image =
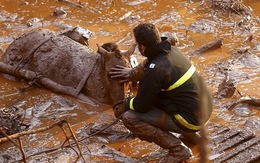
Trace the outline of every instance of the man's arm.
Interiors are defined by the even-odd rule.
[[[121,79],[120,82],[121,83],[131,81],[139,81],[144,75],[144,67],[147,62],[147,59],[146,59],[134,68],[129,68],[122,66],[118,65],[114,68],[111,68],[111,72],[110,70],[109,75],[111,75],[111,78],[117,79]]]

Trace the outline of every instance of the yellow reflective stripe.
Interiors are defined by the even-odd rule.
[[[178,80],[167,89],[161,89],[161,91],[170,91],[180,86],[185,83],[189,78],[190,80],[190,78],[194,73],[196,69],[192,64],[191,66],[185,74]]]
[[[133,106],[133,103],[134,97],[130,100],[129,104],[129,108],[134,111],[135,110]]]
[[[174,116],[179,123],[185,127],[192,130],[199,130],[200,128],[200,126],[198,126],[191,124],[184,119],[180,114],[174,114]]]

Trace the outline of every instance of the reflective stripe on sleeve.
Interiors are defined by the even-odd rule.
[[[192,130],[199,130],[200,128],[200,126],[198,126],[191,124],[184,119],[180,114],[174,114],[174,116],[179,123],[185,127]]]
[[[170,91],[180,86],[186,82],[187,80],[191,78],[191,77],[194,73],[196,69],[192,64],[191,66],[185,74],[178,80],[167,89],[161,89],[161,91]]]
[[[132,98],[131,99],[129,103],[129,108],[134,111],[135,110],[133,106],[133,103],[134,97]]]

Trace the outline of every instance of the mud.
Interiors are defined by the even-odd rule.
[[[0,35],[0,56],[4,53],[11,42],[22,34],[42,27],[59,32],[70,27],[79,26],[84,27],[94,32],[89,41],[90,48],[96,50],[96,43],[115,42],[123,49],[128,49],[134,42],[132,30],[137,24],[144,22],[155,23],[162,33],[174,33],[178,38],[177,47],[191,60],[205,80],[214,98],[214,107],[211,119],[207,125],[207,129],[209,142],[208,147],[211,152],[210,159],[217,162],[259,162],[259,125],[260,118],[258,100],[260,96],[259,58],[260,54],[259,22],[260,4],[258,0],[244,1],[243,5],[229,1],[223,8],[219,2],[214,6],[208,1],[149,1],[135,0],[113,1],[109,0],[96,2],[92,1],[69,1],[85,7],[84,9],[70,5],[62,1],[51,2],[47,1],[29,1],[24,2],[14,1],[0,1],[0,24],[1,28]],[[24,81],[16,81],[10,77],[8,79],[0,75],[0,108],[10,108],[14,106],[24,111],[22,118],[24,123],[29,125],[27,130],[30,130],[50,125],[61,119],[68,119],[79,140],[83,139],[80,143],[84,158],[89,162],[156,162],[168,152],[153,143],[145,142],[133,137],[120,122],[97,135],[84,139],[92,133],[115,120],[112,113],[112,106],[101,104],[95,107],[75,98],[64,95],[57,94],[37,86],[30,86]],[[25,153],[29,156],[44,150],[52,149],[62,144],[66,138],[58,126],[45,132],[22,137]],[[84,162],[72,148],[64,148],[47,153],[29,157],[27,162]],[[16,162],[23,159],[20,150],[8,141],[0,145],[0,162]],[[197,55],[188,55],[198,48],[216,39],[223,38],[223,44],[220,48]],[[192,148],[194,157],[187,162],[195,163],[199,161],[198,145]],[[252,97],[251,102],[242,102],[244,97]],[[143,59],[136,49],[134,54],[139,60]],[[62,15],[58,16],[53,14],[61,8]],[[19,88],[28,88],[22,93]],[[244,10],[249,8],[253,10]],[[214,152],[215,148],[219,150]]]

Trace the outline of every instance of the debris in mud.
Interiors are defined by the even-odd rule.
[[[202,19],[195,22],[192,22],[187,28],[188,32],[189,31],[205,34],[208,33],[212,33],[217,32],[216,29],[217,31],[216,27],[217,23],[214,21],[209,20],[205,19]]]
[[[258,78],[259,74],[260,66],[260,58],[259,58],[257,50],[256,51],[252,50],[249,48],[240,48],[231,53],[233,54],[232,55],[230,59],[222,60],[221,61],[217,62],[207,69],[208,72],[214,76],[214,77],[209,78],[209,83],[214,84],[213,87],[219,86],[216,89],[219,91],[213,94],[216,94],[219,98],[224,97],[231,97],[232,92],[235,90],[235,87],[239,88],[238,92],[242,97],[244,93],[242,89],[241,91],[241,85],[247,84],[250,83]],[[231,81],[227,80],[232,80],[232,83]]]
[[[120,17],[118,20],[121,21],[125,19],[131,15],[133,13],[131,12],[127,12],[127,13]]]
[[[74,3],[67,0],[58,0],[58,1],[68,4],[69,6],[84,10],[85,11],[93,13],[100,14],[101,12],[100,11],[90,7],[87,8],[83,6],[84,4],[83,3],[81,4],[82,3],[78,4]]]
[[[125,155],[119,151],[112,148],[106,145],[102,145],[101,147],[97,149],[99,151],[97,152],[103,155],[101,156],[112,157],[115,161],[124,162],[136,162],[135,159],[133,159]]]
[[[244,5],[241,1],[242,0],[210,0],[211,4],[211,7],[214,9],[218,9],[225,12],[229,12],[229,13],[231,12],[242,16],[246,15],[247,16],[251,16],[252,14],[252,9]]]
[[[42,19],[37,18],[34,18],[27,20],[26,24],[29,28],[30,27],[37,25],[37,23],[39,23]]]
[[[18,16],[18,14],[14,14],[8,13],[4,11],[0,11],[0,22],[4,21],[8,21],[12,22],[16,20]]]
[[[240,49],[234,52],[233,53],[234,58],[236,58],[232,64],[239,64],[252,68],[259,68],[260,66],[260,60],[259,56],[256,55],[258,54],[254,54],[252,50],[248,48],[244,48]]]
[[[253,47],[252,50],[257,52],[259,52],[255,54],[258,56],[260,56],[260,42],[255,42]]]
[[[223,39],[221,38],[217,38],[219,39],[215,39],[215,40],[204,45],[203,45],[195,50],[189,54],[191,56],[198,55],[205,52],[214,50],[221,47],[223,43],[222,44]]]
[[[22,6],[30,5],[29,4],[29,2],[25,1],[26,2],[22,2],[21,5]]]
[[[22,115],[22,110],[17,107],[14,106],[10,108],[0,108],[0,130],[1,130],[8,135],[10,135],[19,132],[21,129],[21,121],[19,120],[23,114]],[[3,137],[5,136],[0,133],[0,138]]]
[[[233,96],[235,92],[236,88],[233,80],[231,79],[226,79],[219,85],[218,90],[218,92],[217,97],[220,98],[229,98]]]
[[[105,126],[107,126],[115,121],[116,119],[110,115],[104,112],[98,117],[98,118],[87,126],[86,127],[85,129],[86,131],[89,135],[94,133],[98,131],[100,131],[99,134],[113,134],[115,133],[110,127],[102,130]]]
[[[168,41],[173,45],[171,46],[175,46],[179,44],[179,39],[176,34],[177,33],[169,32],[163,32],[162,35],[162,37],[167,37]]]
[[[130,16],[124,19],[129,23],[134,23],[140,20],[141,18],[141,16],[139,15],[134,15]]]
[[[62,18],[66,17],[67,13],[62,7],[60,8],[56,8],[54,12],[53,13],[54,16],[62,17]]]
[[[222,131],[224,132],[219,132],[218,129],[214,129],[216,134],[212,133],[211,132],[210,139],[211,155],[212,161],[213,163],[228,162],[237,162],[237,161],[234,160],[239,160],[238,162],[248,162],[252,162],[259,159],[260,157],[260,153],[259,149],[260,139],[249,127],[245,126],[240,129],[235,128],[233,129],[229,128]],[[219,129],[221,129],[221,126],[219,126]]]
[[[87,29],[85,29],[81,27],[73,27],[75,28],[71,28],[67,31],[62,34],[63,35],[64,35],[81,44],[84,45],[88,46],[89,44],[88,42],[89,38],[93,36],[94,34],[93,32]]]
[[[231,105],[230,106],[228,109],[229,110],[231,110],[237,106],[237,105],[245,103],[243,104],[247,104],[252,105],[259,107],[260,107],[260,99],[248,96],[244,97],[242,97],[237,100],[236,101],[236,102]]]
[[[114,115],[103,112],[98,118],[87,126],[86,126],[84,130],[86,131],[88,135],[91,135],[95,133],[97,135],[101,134],[112,135],[108,137],[108,138],[113,141],[117,141],[121,139],[125,139],[129,136],[131,135],[128,130],[128,129],[125,128],[121,121],[117,121],[117,119],[115,119]],[[111,124],[113,125],[110,125]]]
[[[250,128],[252,130],[256,131],[260,131],[260,123],[259,118],[255,119],[251,119],[246,121],[245,123],[245,127]]]
[[[86,162],[84,156],[83,156],[81,148],[78,142],[77,138],[68,121],[64,120],[62,120],[58,122],[48,126],[39,128],[34,130],[24,131],[11,135],[6,135],[6,133],[4,133],[5,137],[4,138],[0,138],[0,143],[3,142],[9,141],[15,145],[13,146],[19,147],[22,154],[22,158],[24,159],[18,161],[22,161],[27,162],[26,160],[30,157],[32,156],[39,155],[45,153],[52,152],[62,148],[70,148],[74,150],[78,157],[77,157],[76,161],[80,158],[82,158],[84,162]],[[24,146],[22,145],[21,138],[23,136],[39,133],[40,133],[58,126],[61,128],[66,139],[65,140],[62,144],[54,147],[47,150],[35,153],[28,156],[24,150]],[[19,143],[19,145],[14,141],[12,140],[14,139],[18,139]],[[75,141],[73,143],[70,141],[71,139]],[[76,151],[74,146],[76,146],[78,151]],[[64,127],[68,127],[67,128],[68,131],[64,130],[67,129]],[[2,134],[2,130],[0,130],[1,132]]]

